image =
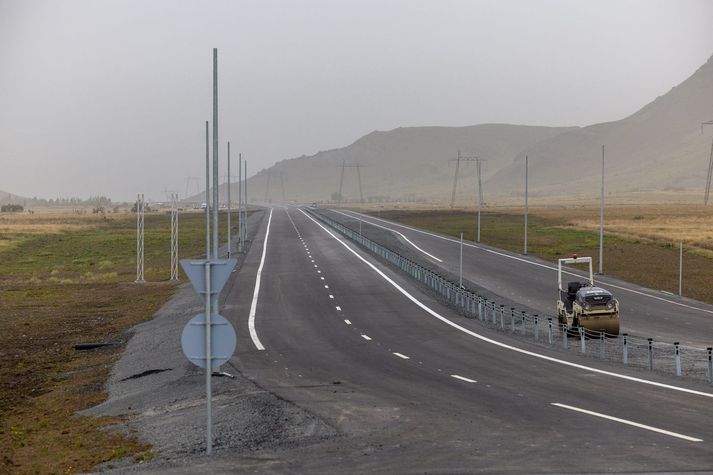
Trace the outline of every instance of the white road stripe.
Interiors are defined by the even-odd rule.
[[[452,374],[451,377],[467,382],[472,383],[477,383],[477,381],[472,379],[461,376],[460,375]]]
[[[255,319],[256,309],[260,287],[261,279],[261,275],[264,265],[265,259],[273,210],[271,207],[265,235],[261,260],[256,275],[256,281],[248,321],[250,337],[258,350],[265,350],[265,348],[262,344],[257,334],[255,327]]]
[[[362,334],[361,333],[361,337],[368,341],[372,340],[368,335]]]
[[[336,306],[336,309],[337,311],[341,311],[341,307],[340,306]]]
[[[394,355],[398,357],[407,360],[411,358],[403,354],[397,352],[393,352]]]
[[[433,259],[439,262],[443,262],[443,260],[429,253],[418,246],[410,240],[403,234],[399,232],[374,223],[370,222],[363,220],[373,226],[379,227],[383,229],[386,229],[400,236],[401,237],[412,246],[419,251]],[[345,216],[352,217],[340,211],[331,209],[333,210],[330,210]]]
[[[334,297],[331,293],[329,296],[330,299],[334,299]]]
[[[668,303],[682,307],[711,314],[713,314],[713,310],[706,309],[678,302],[647,293],[599,280],[598,283],[614,288]],[[477,249],[503,257],[515,260],[532,265],[548,269],[553,271],[557,271],[557,267],[543,264],[483,247],[479,245],[464,242],[463,245]],[[426,231],[392,222],[379,218],[369,216],[367,217],[377,220],[427,235],[433,237],[455,243],[460,244],[459,240],[450,238]],[[581,275],[563,270],[563,274],[571,275],[577,277],[581,277]],[[361,216],[367,216],[357,212],[349,211],[351,213]],[[392,229],[385,228],[394,232],[398,232]],[[375,223],[368,224],[376,225]]]
[[[324,285],[324,288],[328,289],[330,287],[328,285]]]
[[[347,319],[345,319],[344,322],[348,325],[352,325],[351,321]]]
[[[301,212],[336,240],[350,252],[363,262],[406,297],[429,314],[455,329],[487,343],[506,349],[537,358],[590,372],[639,383],[705,397],[713,398],[713,393],[710,393],[662,383],[599,369],[541,354],[503,343],[480,334],[466,328],[444,317],[421,302],[391,279],[374,265],[364,258],[341,239],[320,223],[300,209]]]
[[[701,442],[704,440],[674,432],[669,431],[646,425],[631,421],[611,416],[580,408],[559,403],[551,403],[551,405],[578,412],[605,419],[610,420],[624,424],[643,429],[667,435],[689,441],[696,442]]]

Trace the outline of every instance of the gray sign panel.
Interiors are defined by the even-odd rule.
[[[216,368],[227,362],[234,353],[236,346],[236,334],[231,324],[222,315],[213,315],[211,318],[211,367]],[[202,368],[206,368],[206,322],[204,314],[198,314],[189,321],[184,328],[181,337],[181,343],[184,354],[192,363]]]
[[[237,263],[237,259],[232,258],[230,259],[210,259],[210,264],[211,272],[210,276],[211,280],[211,293],[217,294],[221,291],[230,276],[232,271]],[[184,259],[180,261],[185,272],[194,288],[200,295],[205,296],[206,289],[205,274],[205,259],[198,260]]]

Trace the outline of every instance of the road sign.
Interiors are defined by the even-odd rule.
[[[215,314],[210,317],[211,335],[211,368],[216,368],[227,362],[234,353],[236,346],[236,334],[232,325],[222,315]],[[184,354],[192,363],[202,368],[206,368],[206,323],[205,314],[201,313],[192,318],[184,328],[181,337],[181,343]]]
[[[230,259],[210,259],[210,292],[217,295],[222,289],[230,276],[233,269],[237,263],[237,259],[232,258]],[[195,260],[187,259],[180,260],[183,269],[197,293],[204,297],[206,293],[205,270],[206,259]]]

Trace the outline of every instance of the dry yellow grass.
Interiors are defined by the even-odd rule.
[[[605,211],[605,233],[632,240],[646,240],[677,245],[682,240],[688,251],[695,251],[713,257],[713,206],[689,205],[608,205]],[[594,231],[599,229],[599,208],[595,206],[530,206],[531,216],[538,216],[559,223],[563,226],[583,230]],[[395,209],[421,211],[439,209],[436,205],[402,203],[398,205],[372,205],[360,206],[360,209],[373,214],[380,210]],[[519,206],[485,206],[484,211],[517,215],[523,213],[523,208]],[[476,212],[474,207],[458,209],[468,212]],[[440,209],[447,209],[441,205]]]

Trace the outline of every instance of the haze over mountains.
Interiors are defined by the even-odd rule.
[[[483,165],[484,189],[488,197],[514,197],[523,193],[525,155],[529,156],[530,190],[533,196],[560,195],[596,195],[599,191],[601,146],[606,145],[607,191],[611,193],[697,189],[704,189],[713,127],[701,131],[701,123],[713,119],[713,56],[686,80],[630,116],[620,120],[583,127],[547,127],[501,124],[487,124],[464,127],[414,127],[372,132],[346,147],[281,161],[250,178],[248,188],[251,200],[281,201],[285,199],[303,201],[332,201],[339,188],[342,163],[359,166],[365,200],[388,199],[434,200],[450,200],[455,164],[449,160],[455,158],[459,150],[466,156],[477,156],[487,161]],[[458,200],[472,200],[475,174],[473,163],[463,162],[461,166]],[[346,167],[344,175],[342,194],[346,200],[359,200],[358,172],[356,167]]]

